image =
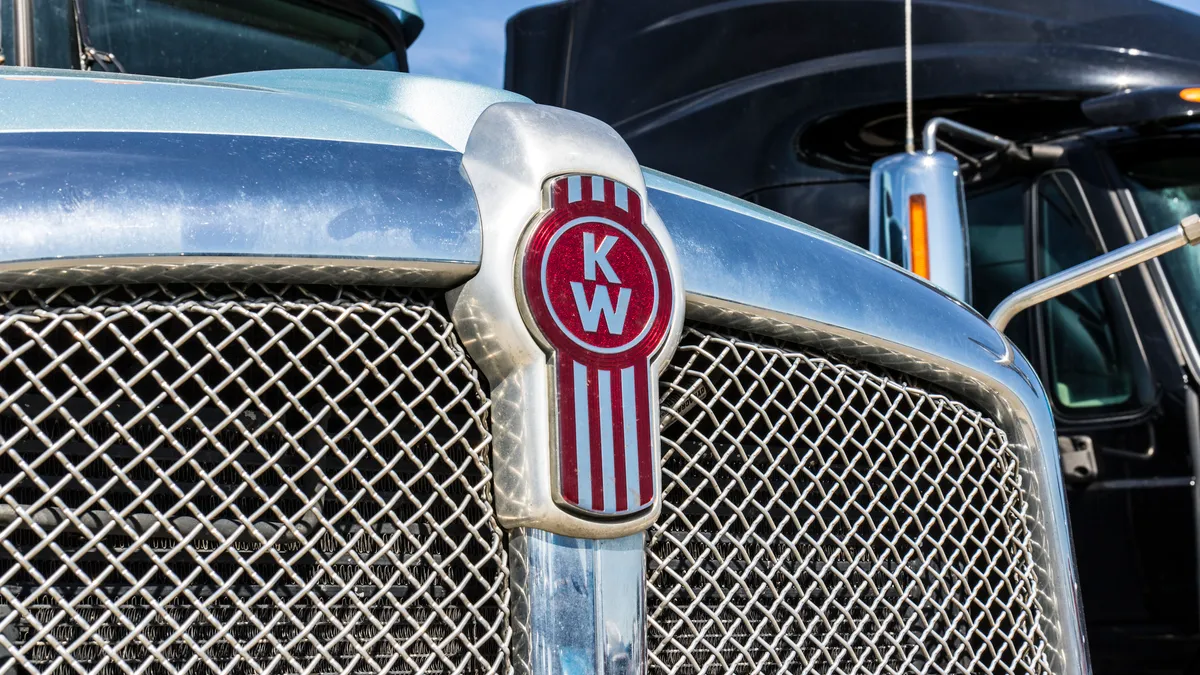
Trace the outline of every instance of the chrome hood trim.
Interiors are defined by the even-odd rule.
[[[379,71],[315,69],[245,73],[200,80],[47,69],[9,67],[0,72],[0,109],[20,112],[0,117],[0,133],[60,131],[186,133],[273,137],[367,143],[461,151],[477,116],[495,102],[529,102],[523,96],[476,85],[408,74]]]
[[[328,282],[451,285],[469,278],[478,268],[482,245],[478,208],[457,152],[427,148],[275,137],[164,133],[40,132],[0,134],[0,152],[5,158],[0,188],[0,285],[11,287],[99,283],[109,276],[128,278],[142,275],[143,281],[204,280],[230,275]]]

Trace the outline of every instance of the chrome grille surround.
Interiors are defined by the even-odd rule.
[[[27,672],[284,673],[502,672],[510,639],[507,553],[490,502],[488,398],[433,296],[379,288],[233,285],[166,285],[89,287],[3,293],[0,323],[0,672],[15,664]]]
[[[649,639],[652,670],[673,673],[750,672],[896,673],[1051,672],[1054,656],[1046,635],[1034,534],[1022,488],[1023,470],[1003,431],[984,415],[959,402],[880,373],[878,369],[835,362],[786,345],[693,324],[663,378],[664,507],[647,543]]]

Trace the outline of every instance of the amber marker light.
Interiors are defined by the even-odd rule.
[[[1182,89],[1179,93],[1180,98],[1185,101],[1195,103],[1200,103],[1200,87],[1194,87],[1192,88],[1188,88]]]
[[[924,194],[915,194],[910,196],[909,205],[909,234],[912,272],[926,279],[930,279],[930,269],[926,199]]]

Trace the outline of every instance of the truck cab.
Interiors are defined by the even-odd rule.
[[[1200,261],[1189,247],[1080,288],[1018,314],[1005,326],[1006,334],[1035,363],[1055,416],[1095,663],[1099,672],[1145,672],[1182,669],[1195,654],[1196,540],[1197,393],[1195,387],[1196,282]],[[1038,144],[1043,161],[1031,161],[1016,143],[1005,153],[974,153],[974,144],[950,136],[937,146],[952,147],[964,157],[956,172],[970,183],[961,202],[965,223],[932,208],[921,226],[931,243],[947,237],[967,247],[966,259],[944,255],[932,244],[916,252],[910,212],[892,223],[908,234],[895,261],[943,285],[987,317],[1017,289],[1172,227],[1197,210],[1196,127],[1187,123],[1190,88],[1169,87],[1120,93],[1085,102],[1083,108],[1100,127]],[[882,174],[904,164],[927,165],[936,154],[921,153],[879,161],[872,182],[887,182]],[[958,285],[937,276],[956,277]]]
[[[196,78],[240,72],[294,68],[333,68],[408,71],[406,51],[420,33],[424,23],[416,0],[275,0],[194,2],[189,0],[14,0],[0,18],[0,63],[28,67],[93,70],[186,78]]]

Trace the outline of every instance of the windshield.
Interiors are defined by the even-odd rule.
[[[1151,234],[1175,225],[1187,215],[1200,212],[1200,142],[1173,140],[1139,145],[1136,150],[1127,151],[1118,157],[1119,164],[1127,179],[1142,219]],[[1188,246],[1163,256],[1160,260],[1193,336],[1200,336],[1200,247]]]
[[[292,68],[360,68],[404,70],[406,63],[403,52],[398,53],[383,31],[364,16],[331,8],[327,4],[306,0],[86,0],[82,3],[91,45],[99,51],[113,53],[128,73],[194,78],[237,72]],[[77,69],[79,52],[70,0],[35,0],[36,66]],[[11,21],[4,24],[4,51],[9,52],[12,38]]]

